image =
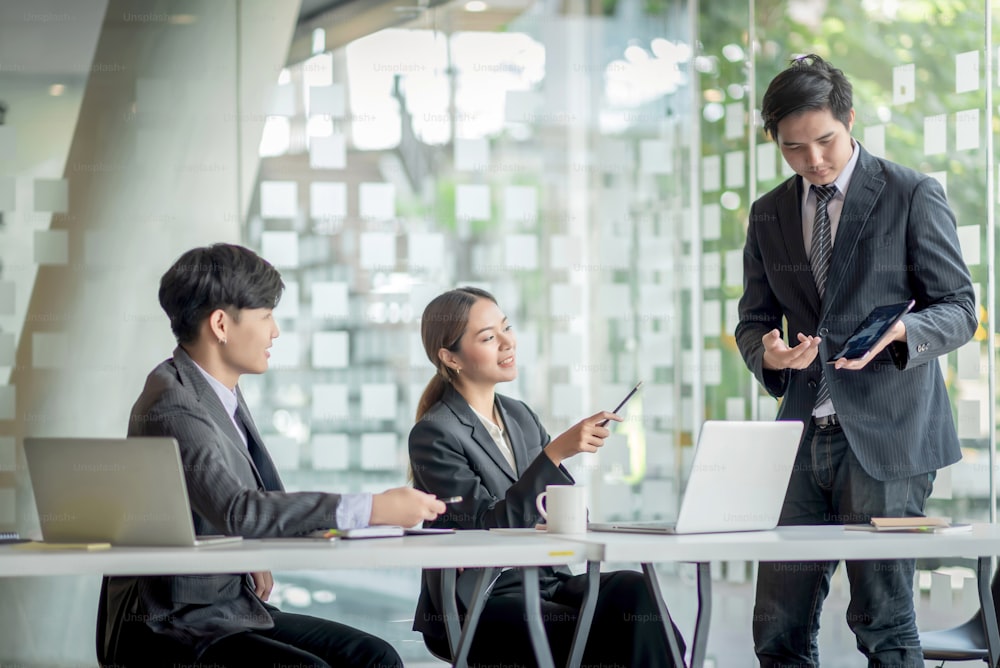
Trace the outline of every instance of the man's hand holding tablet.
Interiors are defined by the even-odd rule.
[[[846,342],[843,348],[827,362],[835,365],[835,369],[859,370],[893,341],[906,341],[906,330],[901,318],[913,308],[915,300],[876,307]]]

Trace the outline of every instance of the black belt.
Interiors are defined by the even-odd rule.
[[[819,417],[814,416],[813,421],[816,427],[823,429],[833,426],[838,426],[840,422],[836,414],[832,414]]]

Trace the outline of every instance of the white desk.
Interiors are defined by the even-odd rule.
[[[698,562],[699,609],[691,651],[691,667],[701,667],[704,662],[711,607],[709,562],[739,559],[751,561],[804,561],[976,557],[979,563],[978,584],[989,645],[990,665],[996,665],[1000,652],[1000,640],[990,584],[990,558],[1000,552],[1000,525],[976,524],[971,532],[954,534],[924,534],[846,531],[841,526],[782,527],[772,531],[674,536],[592,532],[585,535],[562,538],[583,543],[589,547],[587,557],[592,560],[640,562],[655,596],[670,640],[670,622],[651,563],[677,561]]]
[[[544,536],[501,535],[484,531],[462,531],[454,534],[356,540],[319,541],[306,539],[260,539],[208,547],[149,548],[121,547],[95,551],[47,549],[26,549],[11,545],[0,546],[0,577],[16,577],[93,574],[116,575],[140,575],[243,572],[266,570],[409,568],[445,569],[444,601],[451,604],[445,612],[450,644],[456,665],[465,665],[471,641],[493,573],[500,567],[520,567],[524,569],[529,628],[540,666],[554,666],[541,620],[537,573],[538,566],[567,565],[584,561],[588,546]],[[484,567],[476,602],[468,612],[459,637],[457,607],[454,603],[455,568]]]

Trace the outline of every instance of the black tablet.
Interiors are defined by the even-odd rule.
[[[882,337],[893,327],[900,318],[912,309],[915,304],[914,299],[906,302],[876,307],[867,317],[846,342],[843,348],[830,359],[830,364],[842,358],[849,359],[858,359],[862,357],[877,344]]]

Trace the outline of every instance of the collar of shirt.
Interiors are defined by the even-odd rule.
[[[195,362],[196,367],[206,380],[211,388],[219,399],[236,428],[237,432],[246,445],[244,432],[240,427],[236,419],[236,413],[238,406],[238,399],[235,388],[231,389],[226,386]]]
[[[487,429],[494,440],[503,439],[504,430],[501,426],[493,422],[491,419],[484,416],[473,408],[472,408],[470,404],[470,408],[476,416],[477,416]]]

